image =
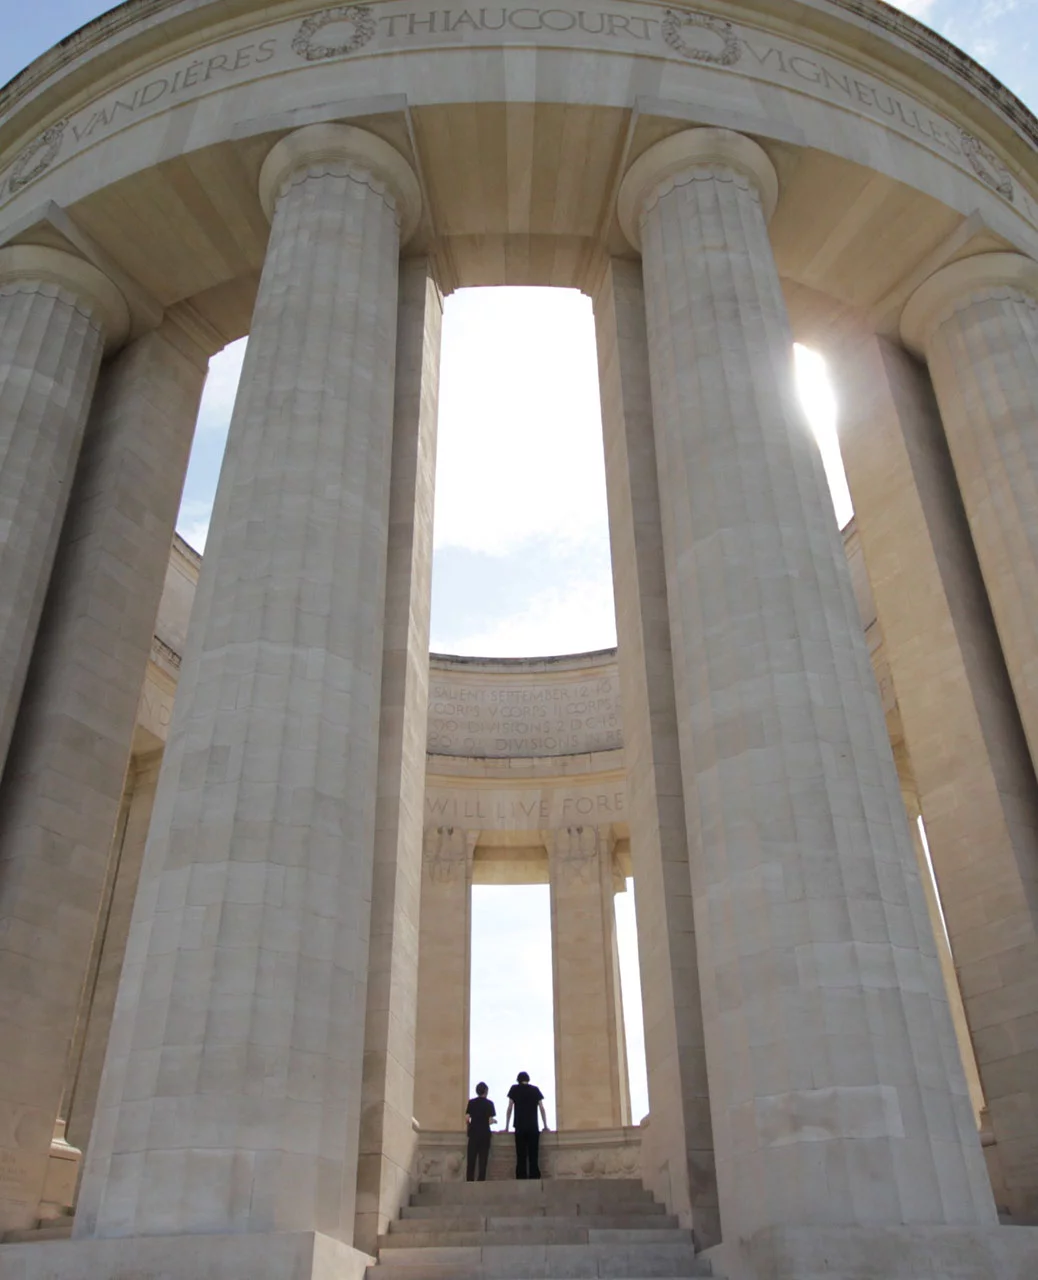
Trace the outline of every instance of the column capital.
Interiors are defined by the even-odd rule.
[[[1011,253],[985,253],[958,261],[940,269],[915,290],[903,310],[900,325],[901,337],[907,347],[917,355],[925,357],[930,340],[937,329],[948,317],[977,297],[993,291],[1019,291],[1038,301],[1038,262],[1021,254]]]
[[[109,349],[121,345],[129,334],[131,317],[128,304],[122,293],[110,279],[90,263],[69,253],[49,247],[30,245],[11,245],[0,249],[0,288],[8,284],[22,282],[35,282],[51,284],[67,290],[89,305],[103,328],[105,346]]]
[[[672,135],[655,144],[635,160],[623,179],[618,196],[618,216],[622,230],[633,247],[641,248],[640,218],[650,198],[658,194],[662,184],[683,185],[681,177],[703,169],[731,169],[747,178],[759,193],[766,220],[770,220],[778,201],[779,185],[776,170],[764,150],[750,138],[731,130],[719,128],[695,128]]]
[[[365,173],[384,186],[394,199],[400,222],[400,244],[404,245],[416,229],[422,208],[422,197],[417,179],[408,161],[392,146],[372,133],[349,125],[325,123],[305,127],[281,139],[270,152],[262,167],[259,180],[259,196],[265,212],[270,219],[285,182],[297,170],[321,164],[338,164],[355,171],[358,177]]]

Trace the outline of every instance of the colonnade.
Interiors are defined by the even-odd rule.
[[[612,825],[584,824],[530,834],[531,845],[543,840],[550,900],[554,1034],[556,1127],[560,1130],[617,1129],[632,1123],[613,896],[626,889]],[[438,825],[425,831],[421,899],[414,1115],[422,1130],[457,1131],[473,1086],[470,1076],[470,995],[472,979],[472,889],[476,882],[476,850],[484,833],[477,829]],[[518,984],[527,980],[521,966],[515,971]]]
[[[432,488],[440,296],[426,260],[400,257],[421,210],[417,178],[392,146],[359,128],[309,126],[276,144],[260,177],[271,233],[133,913],[74,1229],[77,1237],[321,1235],[368,1244],[401,1204],[424,1082],[414,1057],[431,1043],[416,966],[421,894],[468,894],[469,841],[444,831],[435,857],[421,847]],[[606,261],[596,300],[652,1111],[667,1118],[651,1135],[672,1202],[706,1241],[808,1226],[993,1224],[995,1216],[894,765],[820,462],[794,393],[789,320],[767,230],[780,183],[762,148],[727,130],[688,129],[635,160],[619,189],[619,221],[641,260]],[[67,253],[19,248],[0,250],[0,755],[8,756],[0,798],[0,1228],[28,1224],[35,1214],[91,954],[139,690],[206,360],[216,340],[184,305],[146,334],[114,283]],[[904,341],[930,368],[868,333],[836,357],[861,397],[846,396],[851,485],[894,673],[1012,1210],[1038,1218],[1038,1016],[1034,753],[1038,267],[1014,255],[990,254],[945,268],[922,285],[904,312]],[[554,845],[553,914],[612,875],[600,835],[569,832]],[[557,967],[560,1000],[581,1003],[586,979]],[[440,938],[443,968],[464,966],[463,941]],[[564,1063],[557,1091],[567,1107],[571,1076],[587,1065]],[[440,1027],[455,1056],[466,1018]],[[616,1006],[579,1012],[607,1026]],[[584,922],[603,942],[605,915]],[[983,828],[963,821],[980,804]]]

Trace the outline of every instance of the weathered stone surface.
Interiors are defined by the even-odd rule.
[[[781,1223],[993,1222],[994,1208],[957,1053],[890,748],[819,456],[795,397],[787,315],[767,233],[765,205],[774,189],[774,172],[760,148],[717,130],[662,143],[660,171],[643,155],[627,179],[642,245],[664,547],[722,1224],[726,1236],[742,1237]]]
[[[353,158],[348,129],[335,156],[323,134],[319,161],[300,160],[282,179],[238,397],[132,924],[77,1220],[80,1237],[316,1230],[348,1243],[353,1235],[374,830],[388,526],[399,234],[395,197],[381,173]]]

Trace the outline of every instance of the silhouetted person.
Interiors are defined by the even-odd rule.
[[[478,1180],[485,1181],[491,1142],[491,1124],[496,1118],[496,1109],[492,1101],[487,1097],[488,1087],[483,1081],[476,1085],[476,1097],[469,1100],[466,1110],[466,1119],[468,1138],[467,1165],[467,1181],[475,1180],[478,1161]]]
[[[548,1129],[542,1093],[538,1087],[531,1085],[528,1072],[519,1072],[517,1082],[509,1089],[505,1129],[507,1133],[514,1112],[515,1117],[516,1179],[540,1179],[539,1158],[539,1138],[538,1109],[544,1130]]]

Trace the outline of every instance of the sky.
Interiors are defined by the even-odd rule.
[[[431,648],[438,652],[509,656],[578,652],[615,645],[594,338],[590,302],[573,290],[465,290],[447,299],[443,335]],[[548,1095],[549,1121],[554,1124],[550,924],[547,886],[476,886],[473,903],[472,1081],[485,1077],[500,1108],[517,1071],[527,1069]],[[919,18],[980,61],[1031,107],[1038,111],[1038,0],[905,0],[897,6]],[[212,360],[177,528],[183,537],[202,550],[245,345],[239,342]],[[0,0],[0,85],[55,42],[111,6],[94,0],[46,0],[28,7],[19,0]],[[617,922],[631,1070],[632,1109],[636,1122],[647,1110],[632,892],[617,897]],[[801,351],[797,362],[809,411],[823,450],[841,525],[851,509],[838,462],[838,406],[816,357]]]

